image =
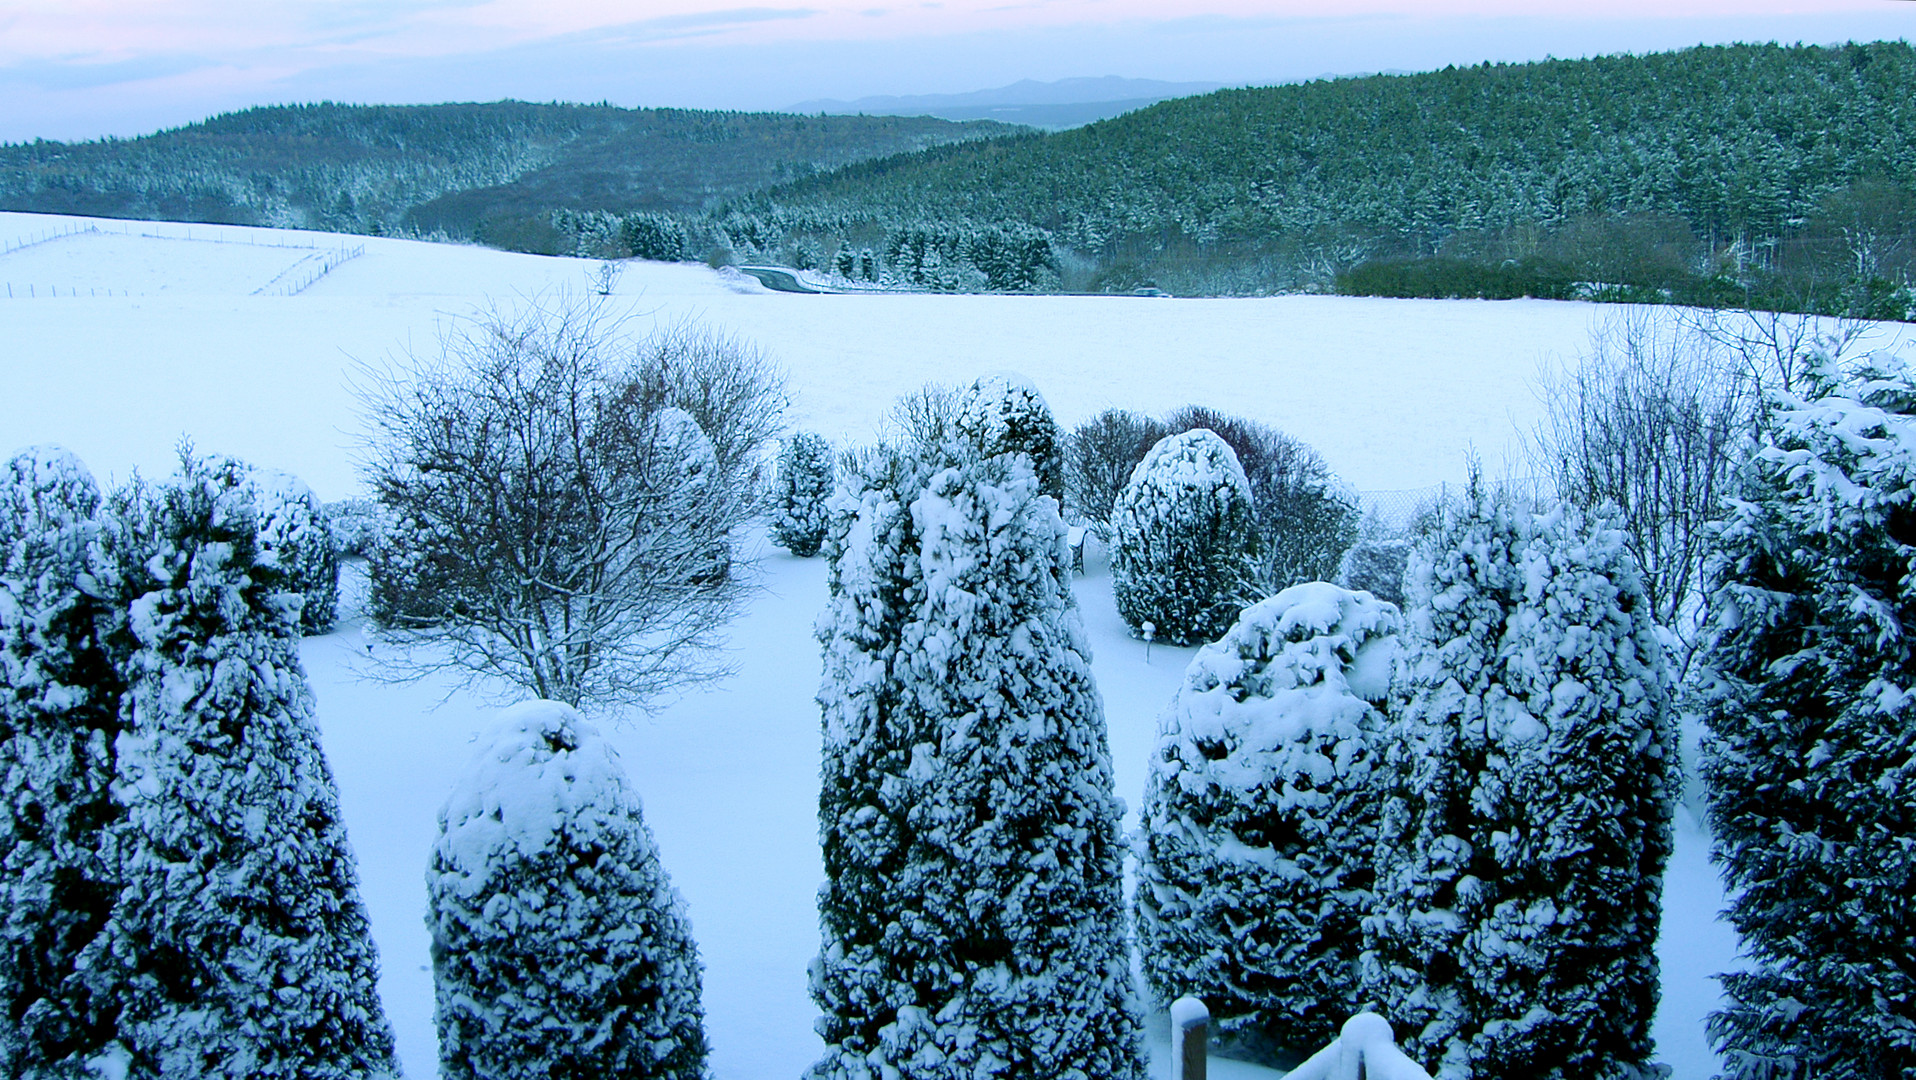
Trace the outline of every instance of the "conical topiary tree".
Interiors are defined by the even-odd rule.
[[[376,990],[377,963],[332,780],[313,718],[311,694],[299,663],[296,611],[277,561],[259,549],[256,492],[243,465],[183,457],[181,479],[156,490],[135,489],[115,498],[117,551],[130,616],[113,790],[122,811],[103,838],[120,886],[107,922],[77,962],[97,1015],[112,1018],[116,1044],[107,1056],[131,1076],[357,1078],[394,1072],[393,1043]]]
[[[1637,570],[1620,532],[1564,509],[1533,516],[1474,486],[1414,556],[1409,577],[1408,657],[1388,753],[1394,774],[1383,808],[1376,913],[1367,920],[1366,982],[1398,1029],[1410,1031],[1405,1047],[1444,1080],[1519,1076],[1588,1080],[1652,1074],[1650,1028],[1658,1000],[1657,935],[1677,780],[1668,670]]]
[[[1209,430],[1197,429],[1163,438],[1150,450],[1120,494],[1112,514],[1114,592],[1118,611],[1133,631],[1178,644],[1210,641],[1222,635],[1236,619],[1252,568],[1249,554],[1255,542],[1253,509],[1248,483],[1230,447]]]
[[[614,1076],[643,1080],[702,1080],[707,1049],[700,998],[700,965],[682,904],[659,862],[655,844],[613,748],[572,707],[536,700],[508,709],[487,733],[442,811],[428,881],[441,1071],[450,1080]]]
[[[986,1074],[1136,1080],[1144,1070],[1138,1019],[1128,999],[1129,971],[1120,888],[1118,819],[1101,711],[1070,587],[1064,526],[1025,459],[1011,454],[938,471],[895,454],[871,454],[835,505],[831,604],[821,628],[825,648],[823,776],[819,817],[828,879],[819,904],[825,944],[811,974],[827,1054],[808,1074],[814,1078],[949,1080]]]
[[[116,876],[100,834],[119,814],[111,789],[122,680],[110,648],[125,620],[100,543],[99,492],[83,464],[61,448],[40,445],[20,452],[0,470],[0,1074],[16,1078],[76,1075],[113,1040],[112,1017],[96,1008],[81,973],[80,955],[103,928],[117,892]]]
[[[1710,1019],[1710,1031],[1734,1080],[1811,1076],[1836,1080],[1910,1076],[1916,1072],[1916,972],[1909,945],[1916,937],[1916,786],[1911,783],[1916,740],[1911,689],[1916,682],[1916,579],[1916,461],[1916,382],[1905,369],[1870,370],[1842,379],[1821,359],[1801,396],[1782,397],[1768,411],[1769,442],[1750,463],[1709,571],[1717,620],[1703,662],[1707,687],[1703,765],[1719,862],[1731,897],[1728,916],[1742,937],[1745,969],[1724,977],[1727,1005]]]
[[[830,444],[819,434],[799,431],[786,440],[779,457],[772,498],[771,534],[773,541],[797,556],[807,558],[817,555],[824,541],[828,524],[827,502],[831,496],[835,477]]]
[[[1373,774],[1382,746],[1384,719],[1372,703],[1387,698],[1401,621],[1395,606],[1325,583],[1297,585],[1246,609],[1224,638],[1199,650],[1160,725],[1143,807],[1137,909],[1144,974],[1162,1004],[1189,993],[1204,999],[1222,1035],[1264,1060],[1294,1059],[1326,1044],[1364,1003],[1358,978],[1362,920],[1372,900],[1379,792]]]
[[[1013,452],[1029,455],[1042,494],[1064,501],[1064,435],[1041,394],[1030,381],[1014,373],[999,373],[979,377],[961,396],[954,427],[972,454],[980,459]]]

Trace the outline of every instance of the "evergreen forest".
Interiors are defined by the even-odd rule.
[[[136,140],[0,146],[0,208],[283,225],[438,236],[548,254],[776,262],[845,282],[948,291],[1170,292],[1185,295],[1254,295],[1301,291],[1394,296],[1595,299],[1909,318],[1916,237],[1916,51],[1903,41],[1829,46],[1742,45],[1315,81],[1183,97],[1061,133],[927,118],[794,116],[513,103],[400,107],[320,105],[254,109]]]

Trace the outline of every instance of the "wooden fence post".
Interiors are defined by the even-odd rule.
[[[1184,996],[1175,1001],[1169,1009],[1172,1029],[1171,1080],[1206,1080],[1207,1064],[1209,1012],[1203,1001],[1191,996]]]

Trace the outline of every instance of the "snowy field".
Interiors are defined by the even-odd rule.
[[[1258,300],[779,294],[696,265],[632,264],[611,299],[638,330],[694,319],[757,343],[789,371],[792,422],[840,441],[870,439],[894,398],[928,381],[960,382],[1005,368],[1030,376],[1068,427],[1111,405],[1156,412],[1191,402],[1269,422],[1310,443],[1360,492],[1397,491],[1460,481],[1473,452],[1492,476],[1526,474],[1515,437],[1541,410],[1531,386],[1540,367],[1574,355],[1605,310],[1582,304],[1291,297]],[[596,263],[375,238],[0,213],[0,242],[9,247],[53,230],[98,227],[0,254],[0,282],[18,290],[0,306],[0,452],[44,441],[76,451],[105,484],[131,474],[168,475],[178,440],[298,474],[326,501],[360,494],[353,464],[357,413],[350,380],[357,364],[435,353],[442,328],[479,307],[566,288],[583,294]],[[824,566],[768,548],[761,561],[763,592],[731,631],[735,677],[611,730],[690,915],[706,963],[705,1001],[717,1080],[795,1080],[819,1052],[804,971],[818,944],[814,898],[822,878],[815,824],[819,744],[813,621],[825,604]],[[438,808],[496,701],[436,683],[391,687],[359,677],[372,646],[352,608],[336,633],[306,640],[304,653],[383,962],[382,990],[409,1076],[436,1075],[423,879]],[[1684,810],[1667,885],[1659,1049],[1679,1080],[1706,1080],[1717,1066],[1703,1039],[1702,1018],[1719,1000],[1711,974],[1734,964],[1734,935],[1714,917],[1723,897],[1695,822]],[[1078,585],[1105,703],[1120,795],[1139,801],[1156,720],[1192,651],[1129,640],[1112,604],[1108,573],[1096,559]],[[295,295],[254,295],[315,254],[364,245],[364,251]],[[1264,1071],[1217,1067],[1223,1080]]]

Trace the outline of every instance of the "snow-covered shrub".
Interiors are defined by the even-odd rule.
[[[111,1025],[130,1076],[358,1078],[394,1071],[393,1042],[377,993],[377,959],[299,654],[299,631],[278,561],[260,550],[256,488],[243,464],[184,458],[179,480],[155,490],[133,489],[114,498],[130,638],[123,668],[127,686],[114,743],[118,816],[104,827],[120,886],[105,926],[83,952],[80,966],[98,1018]]]
[[[252,478],[258,490],[255,503],[260,518],[257,533],[259,549],[279,560],[284,588],[305,598],[299,617],[300,629],[307,634],[329,633],[338,620],[339,563],[328,519],[310,489],[294,475],[267,469],[256,469]]]
[[[1119,615],[1139,634],[1150,623],[1155,637],[1179,644],[1215,640],[1235,621],[1251,570],[1254,516],[1249,486],[1231,448],[1210,431],[1199,429],[1161,439],[1139,464],[1120,495],[1113,513],[1113,585]]]
[[[830,444],[819,434],[799,431],[787,439],[779,457],[772,498],[771,534],[773,541],[798,556],[807,558],[817,555],[824,541],[828,522],[826,504],[833,490],[834,468]]]
[[[0,1019],[0,1075],[16,1077],[76,1073],[83,1062],[106,1048],[81,971],[80,954],[101,930],[116,891],[113,869],[100,842],[100,827],[114,817],[112,737],[118,732],[121,680],[109,648],[124,621],[95,519],[101,500],[93,479],[76,457],[58,447],[36,446],[15,455],[0,472]]]
[[[1137,897],[1139,937],[1147,982],[1162,1003],[1188,993],[1204,999],[1222,1035],[1264,1058],[1309,1052],[1335,1038],[1341,1024],[1363,1004],[1358,975],[1362,918],[1370,908],[1379,793],[1374,780],[1384,720],[1373,704],[1387,698],[1401,623],[1397,608],[1366,594],[1316,582],[1297,585],[1246,609],[1224,638],[1198,651],[1172,704],[1161,718],[1142,814],[1142,846]]]
[[[1065,465],[1065,504],[1069,520],[1086,524],[1108,542],[1113,506],[1136,466],[1159,440],[1170,433],[1163,423],[1151,417],[1118,409],[1107,409],[1066,436]]]
[[[1064,493],[1063,468],[1063,433],[1036,387],[1022,376],[1010,372],[981,376],[962,394],[955,420],[956,433],[967,445],[972,454],[982,458],[1014,452],[1029,454],[1042,493],[1062,501]]]
[[[1711,1019],[1710,1032],[1725,1054],[1726,1075],[1736,1078],[1909,1076],[1916,1070],[1916,969],[1909,960],[1916,935],[1916,785],[1912,782],[1916,737],[1912,692],[1916,679],[1916,578],[1916,382],[1901,368],[1840,382],[1819,365],[1803,397],[1782,397],[1767,417],[1773,440],[1755,456],[1711,564],[1715,617],[1712,643],[1702,657],[1708,694],[1703,765],[1719,861],[1732,899],[1728,915],[1742,937],[1746,969],[1724,977],[1728,1005]]]
[[[390,650],[382,660],[399,677],[451,670],[475,682],[509,682],[540,698],[592,708],[632,705],[719,673],[711,648],[742,599],[743,585],[731,571],[733,530],[760,508],[756,433],[775,421],[784,398],[761,354],[735,354],[727,340],[691,332],[655,338],[631,361],[602,310],[586,304],[531,305],[515,313],[492,312],[446,339],[443,355],[377,386],[368,401],[372,430],[364,467],[386,522],[368,560],[369,614],[389,640],[424,648]]]
[[[1205,428],[1231,446],[1244,472],[1252,494],[1257,536],[1254,582],[1257,595],[1271,595],[1295,583],[1332,579],[1342,554],[1358,537],[1359,514],[1355,501],[1314,448],[1268,425],[1197,406],[1185,406],[1167,415],[1166,426],[1173,433]]]
[[[573,708],[556,702],[532,701],[508,709],[485,735],[442,810],[427,883],[441,1071],[450,1080],[544,1080],[549,1077],[624,1077],[633,1080],[702,1080],[707,1049],[700,998],[700,965],[682,904],[658,859],[655,844],[613,748]]]
[[[1376,913],[1366,920],[1366,982],[1394,1021],[1410,1033],[1405,1048],[1446,1080],[1527,1076],[1587,1080],[1635,1075],[1647,1068],[1658,989],[1655,947],[1678,776],[1666,659],[1622,532],[1566,509],[1534,516],[1474,487],[1412,556],[1405,661],[1387,756],[1393,776],[1381,813]]]
[[[321,507],[321,513],[329,528],[335,553],[340,557],[366,558],[371,550],[379,533],[380,523],[377,503],[369,499],[348,499],[325,504]]]
[[[811,974],[828,1053],[808,1073],[815,1080],[942,1080],[985,1075],[1140,1080],[1144,1066],[1139,1020],[1130,1002],[1118,818],[1101,710],[1070,585],[1065,526],[1024,457],[1010,455],[938,470],[892,451],[868,453],[833,503],[829,608],[819,627],[824,647],[821,831],[828,880],[819,900],[824,943]]]
[[[1408,537],[1366,537],[1352,544],[1339,561],[1335,578],[1336,584],[1349,589],[1369,592],[1381,599],[1401,606],[1404,600],[1404,578],[1410,556],[1411,542]]]

